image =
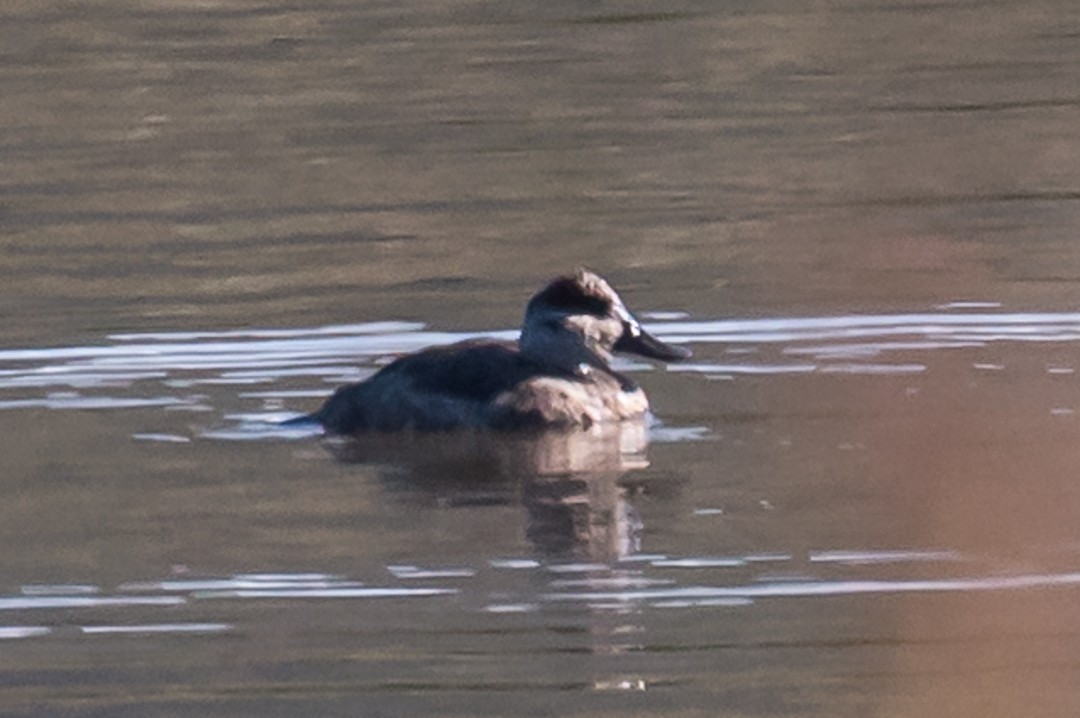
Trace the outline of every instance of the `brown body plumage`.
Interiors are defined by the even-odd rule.
[[[305,418],[319,422],[331,433],[344,435],[375,431],[442,430],[465,427],[503,430],[550,427],[583,427],[641,417],[650,407],[642,389],[610,367],[613,352],[626,352],[669,362],[690,356],[688,350],[663,343],[643,330],[608,283],[592,272],[581,270],[574,275],[555,279],[529,301],[520,340],[516,345],[478,339],[424,350],[395,360],[366,381],[338,389],[319,411]]]

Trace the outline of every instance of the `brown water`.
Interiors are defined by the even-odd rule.
[[[636,2],[550,3],[116,0],[94,3],[8,1],[0,13],[0,714],[18,716],[534,715],[1075,716],[1080,708],[1080,452],[1077,285],[1080,275],[1080,7],[1071,2]],[[313,408],[336,384],[361,378],[392,354],[488,331],[511,337],[526,299],[548,276],[583,264],[605,273],[656,332],[695,350],[693,362],[674,367],[625,366],[649,391],[659,423],[605,434],[524,442],[471,437],[337,447],[304,431],[275,429],[266,420]]]

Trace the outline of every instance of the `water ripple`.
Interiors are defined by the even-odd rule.
[[[96,597],[74,596],[48,596],[4,597],[0,596],[0,610],[32,610],[144,606],[175,606],[185,603],[184,597],[162,596],[104,596]]]
[[[363,379],[392,357],[427,347],[482,337],[506,340],[516,338],[516,330],[459,333],[430,331],[420,324],[405,322],[376,323],[289,329],[256,329],[110,335],[110,343],[92,346],[12,349],[0,351],[0,390],[23,392],[58,387],[87,390],[150,384],[174,391],[149,396],[89,395],[71,392],[0,399],[0,409],[85,409],[159,407],[170,409],[202,409],[204,397],[175,393],[194,386],[270,384],[285,380],[309,382],[308,387],[269,387],[264,391],[244,392],[242,397],[272,402],[294,397],[326,396],[333,384]],[[690,321],[679,313],[660,313],[666,320],[649,322],[648,329],[674,343],[723,344],[737,361],[704,361],[669,366],[668,371],[696,373],[712,378],[820,373],[885,376],[923,373],[928,368],[924,361],[911,361],[910,354],[983,347],[995,342],[1080,342],[1080,313],[1011,313],[973,310],[990,309],[992,304],[963,302],[944,305],[938,312]],[[759,355],[758,348],[772,345],[782,355],[806,360],[779,362]],[[619,369],[632,372],[652,367],[623,362]],[[905,352],[904,362],[882,361],[882,356]],[[1065,375],[1071,368],[1054,368],[1047,372]],[[988,367],[993,364],[981,361],[973,366]]]
[[[683,609],[752,606],[755,602],[848,596],[1076,589],[1080,586],[1080,573],[1074,569],[1080,546],[1051,546],[1046,556],[1067,563],[1059,570],[1033,571],[944,548],[844,549],[813,551],[799,557],[782,552],[707,556],[630,555],[613,563],[544,561],[531,558],[503,557],[479,561],[478,566],[397,564],[384,567],[394,580],[377,586],[350,577],[318,572],[276,573],[242,573],[220,577],[177,577],[121,583],[111,595],[90,584],[26,585],[19,596],[0,596],[0,611],[60,610],[66,613],[108,608],[109,622],[78,621],[68,627],[85,635],[215,635],[236,630],[235,613],[221,604],[266,599],[289,602],[459,597],[446,608],[510,617],[542,611],[545,605],[585,607],[589,610]],[[52,636],[59,626],[0,626],[0,639]],[[145,621],[146,608],[168,608],[169,621]]]
[[[892,580],[787,581],[733,586],[687,586],[670,589],[576,592],[556,592],[545,594],[544,599],[549,601],[626,602],[715,599],[797,598],[865,594],[894,594],[918,592],[962,592],[1020,590],[1080,586],[1080,573],[1064,573],[960,578],[956,579]]]
[[[394,598],[440,596],[458,593],[458,589],[448,588],[363,587],[359,588],[295,589],[244,589],[198,592],[195,597],[205,599],[230,598],[250,599],[267,598],[317,599],[336,598]]]
[[[5,640],[46,636],[52,632],[50,628],[41,626],[0,626],[0,640]]]
[[[167,634],[201,634],[226,632],[232,630],[233,626],[226,623],[165,623],[161,624],[123,625],[107,625],[85,626],[80,627],[81,632],[88,635],[110,635]]]

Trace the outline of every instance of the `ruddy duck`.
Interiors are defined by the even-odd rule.
[[[645,331],[610,285],[595,273],[582,269],[574,275],[555,278],[528,303],[518,345],[486,340],[470,340],[443,347],[430,348],[399,358],[365,381],[338,389],[316,413],[290,421],[316,421],[330,433],[343,435],[407,430],[434,431],[468,427],[504,430],[535,428],[587,428],[595,424],[641,418],[649,408],[645,394],[632,380],[610,368],[613,352],[625,352],[663,361],[675,361],[691,356],[686,348],[666,344]]]

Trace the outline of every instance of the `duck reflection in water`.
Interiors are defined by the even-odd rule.
[[[623,352],[663,361],[675,361],[691,355],[685,348],[664,343],[644,330],[609,284],[595,273],[583,269],[572,275],[554,279],[528,303],[519,341],[515,345],[489,340],[470,340],[443,347],[430,348],[399,358],[364,382],[339,388],[317,412],[288,422],[318,422],[329,434],[350,435],[373,432],[436,431],[464,428],[515,430],[542,428],[589,428],[596,425],[642,418],[650,408],[646,396],[634,382],[611,367],[613,353]]]
[[[621,478],[629,471],[646,467],[648,399],[634,382],[611,367],[612,355],[620,351],[669,362],[689,357],[690,351],[661,341],[646,332],[608,283],[593,272],[581,270],[553,280],[529,301],[520,340],[514,345],[481,339],[423,351],[395,360],[367,381],[339,389],[316,413],[292,421],[317,421],[331,436],[329,443],[341,461],[381,464],[386,485],[427,492],[443,504],[509,503],[521,500],[527,512],[526,534],[541,555],[609,561],[637,551],[642,527]]]
[[[636,492],[678,488],[672,477],[627,481],[627,474],[647,468],[647,423],[640,419],[599,426],[587,431],[487,432],[442,432],[411,435],[388,434],[330,438],[327,444],[341,462],[378,465],[378,475],[386,489],[411,502],[419,497],[429,506],[523,505],[525,512],[525,534],[538,556],[547,559],[611,563],[639,551],[643,527],[631,498]]]

